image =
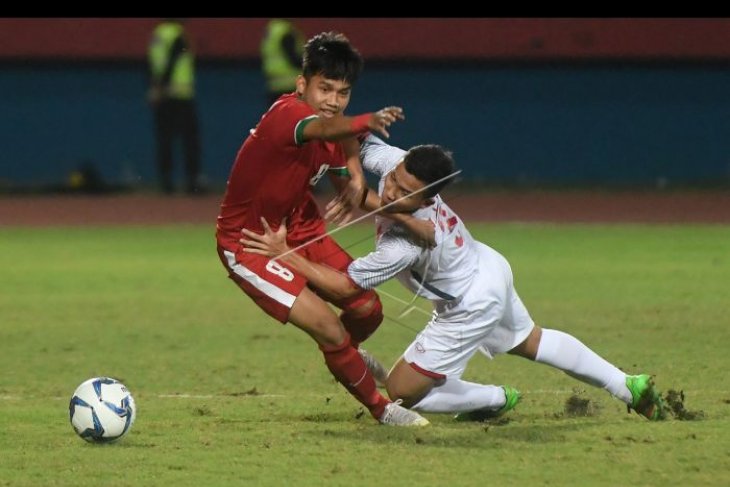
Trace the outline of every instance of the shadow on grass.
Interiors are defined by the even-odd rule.
[[[470,423],[457,423],[449,416],[439,417],[429,415],[432,425],[424,428],[401,428],[374,424],[370,424],[372,418],[364,417],[357,429],[341,428],[344,424],[339,422],[324,424],[305,433],[320,438],[339,438],[346,440],[369,441],[380,444],[384,442],[423,445],[456,448],[479,448],[494,449],[504,447],[505,443],[540,443],[545,444],[563,442],[567,440],[571,433],[595,426],[605,426],[604,422],[594,419],[567,420],[524,424],[518,424],[515,420],[494,422]]]

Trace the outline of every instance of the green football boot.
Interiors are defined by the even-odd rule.
[[[629,411],[632,409],[641,415],[652,421],[657,421],[666,419],[667,408],[659,393],[655,389],[653,379],[647,374],[642,374],[638,375],[628,375],[626,378],[626,385],[632,396],[632,402],[626,406]]]
[[[459,413],[455,417],[455,421],[470,421],[481,422],[499,417],[511,410],[514,409],[521,399],[521,393],[516,389],[510,386],[504,385],[501,386],[505,393],[506,399],[505,405],[498,409],[483,408],[477,410]]]

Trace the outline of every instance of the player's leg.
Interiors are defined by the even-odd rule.
[[[353,346],[357,347],[374,333],[383,321],[382,304],[378,295],[374,290],[366,290],[354,297],[344,301],[333,300],[332,303],[341,309],[340,318],[344,326],[352,336]]]
[[[454,377],[447,378],[423,369],[401,357],[391,371],[386,382],[386,386],[391,399],[402,399],[405,406],[421,412],[442,413],[456,413],[486,408],[496,410],[505,405],[506,399],[504,389],[498,386],[473,383]]]
[[[357,350],[351,345],[349,335],[329,306],[306,287],[306,279],[280,263],[272,264],[269,258],[243,252],[235,253],[218,248],[219,255],[231,278],[256,304],[271,316],[284,324],[287,320],[304,331],[316,341],[323,354],[327,367],[336,379],[378,419],[382,416],[389,401],[377,391],[374,380]]]
[[[509,353],[552,366],[581,381],[605,389],[610,393],[628,404],[632,398],[631,393],[626,384],[626,374],[600,356],[572,335],[554,329],[544,329],[535,325],[526,339],[512,349]],[[519,321],[530,318],[518,295],[514,291],[510,319]]]
[[[582,381],[605,389],[615,396],[625,401],[630,400],[631,395],[625,383],[626,375],[617,368],[602,358],[571,335],[555,330],[542,329],[535,325],[528,311],[514,288],[512,271],[507,261],[501,255],[497,254],[495,270],[500,269],[506,284],[503,316],[498,327],[509,340],[498,343],[487,341],[484,346],[493,353],[500,353],[506,349],[509,353],[553,366]]]
[[[615,395],[625,400],[630,394],[625,384],[625,374],[590,350],[582,343],[573,337],[555,330],[543,330],[535,324],[514,288],[512,271],[505,258],[492,249],[484,248],[480,252],[480,257],[488,266],[490,273],[485,273],[483,279],[487,288],[499,294],[503,309],[496,329],[483,341],[483,347],[493,355],[498,353],[507,352],[553,366],[585,382],[605,388]]]
[[[442,323],[433,320],[416,338],[409,346],[390,372],[385,386],[391,399],[403,399],[403,404],[421,412],[450,413],[476,410],[485,408],[497,410],[506,404],[505,390],[499,386],[478,384],[462,380],[461,377],[469,360],[479,348],[482,338],[494,326],[492,321],[483,321],[476,323]]]
[[[304,288],[298,296],[292,307],[288,318],[290,322],[310,335],[317,343],[323,354],[327,367],[336,379],[359,401],[368,408],[371,413],[376,419],[381,417],[388,402],[377,390],[374,379],[356,348],[352,346],[349,333],[345,330],[337,317],[328,305],[308,288]]]
[[[364,361],[374,378],[378,387],[385,387],[389,372],[382,363],[378,360],[369,352],[363,348],[357,348]]]
[[[438,384],[444,382],[445,377],[421,370],[401,357],[398,360],[391,370],[386,381],[386,389],[391,400],[401,400],[405,407],[412,407],[420,401]]]
[[[551,329],[542,329],[536,326],[530,336],[522,343],[513,349],[510,353],[552,366],[581,381],[605,389],[611,394],[624,402],[631,408],[651,420],[665,419],[665,408],[661,397],[655,389],[651,377],[645,374],[634,376],[629,376],[599,355],[573,336],[562,331]]]
[[[500,415],[514,408],[522,396],[512,387],[480,384],[464,381],[461,377],[469,361],[478,349],[491,358],[494,353],[505,352],[524,339],[529,333],[529,329],[506,329],[501,325],[508,293],[508,281],[505,274],[509,268],[504,258],[492,249],[485,246],[480,248],[480,271],[469,290],[461,299],[459,303],[438,320],[432,321],[404,353],[404,360],[409,363],[412,369],[422,374],[442,379],[412,408],[421,411],[463,413],[456,416],[459,420],[480,420]],[[468,321],[454,322],[450,314],[469,316]]]
[[[425,426],[429,424],[428,420],[413,412],[402,407],[399,402],[390,402],[377,391],[374,379],[360,354],[351,343],[350,336],[327,304],[309,289],[304,288],[292,306],[289,316],[289,321],[310,335],[317,341],[324,356],[326,365],[336,379],[360,402],[367,407],[373,417],[385,424],[400,426]]]
[[[324,299],[341,309],[340,319],[346,330],[350,333],[353,344],[356,348],[377,330],[383,320],[382,305],[376,291],[367,290],[356,296],[343,300],[337,300],[319,292]],[[346,274],[348,267],[353,260],[351,256],[337,244],[335,240],[327,236],[303,248],[303,251],[308,259],[328,266]]]
[[[498,329],[512,339],[498,343],[485,342],[485,347],[493,353],[501,353],[505,345],[510,344],[507,348],[509,353],[552,366],[581,381],[604,389],[650,419],[661,419],[663,408],[661,399],[654,389],[652,381],[646,380],[649,376],[628,376],[614,365],[607,361],[572,335],[557,330],[541,328],[535,325],[527,310],[513,286],[512,273],[506,260],[499,256],[507,288],[504,314]]]

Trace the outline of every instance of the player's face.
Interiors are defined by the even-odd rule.
[[[349,103],[351,94],[351,84],[343,80],[335,80],[324,77],[320,75],[314,75],[307,81],[301,74],[297,79],[297,91],[305,102],[316,110],[318,117],[331,118],[342,113]]]
[[[389,213],[400,212],[412,212],[423,206],[427,199],[424,195],[424,192],[419,190],[425,187],[425,184],[407,171],[403,162],[401,161],[396,168],[389,173],[386,177],[383,190],[381,197],[381,205],[385,206],[400,199],[401,200],[384,210]]]

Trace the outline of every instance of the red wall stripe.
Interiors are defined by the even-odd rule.
[[[324,30],[338,30],[346,33],[367,59],[480,59],[495,60],[528,59],[697,59],[730,59],[730,19],[456,19],[403,19],[306,18],[296,20],[308,36]],[[51,58],[82,60],[114,59],[143,60],[150,32],[158,19],[123,18],[9,19],[0,19],[0,59]],[[198,55],[203,59],[257,59],[259,44],[267,19],[193,19],[186,21]]]

